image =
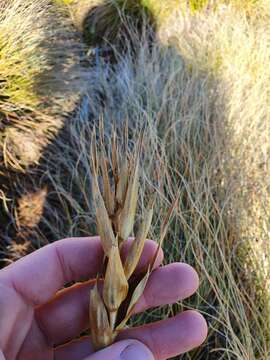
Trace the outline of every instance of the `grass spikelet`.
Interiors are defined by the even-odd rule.
[[[119,180],[117,188],[116,196],[116,200],[120,205],[123,204],[125,197],[127,189],[128,180],[129,174],[128,159],[127,161],[126,155],[123,160],[123,163],[120,170],[119,176]]]
[[[110,218],[106,208],[104,200],[101,194],[98,182],[98,175],[96,165],[96,157],[95,150],[93,150],[92,155],[92,170],[93,175],[92,182],[92,186],[93,200],[95,208],[96,216],[96,221],[98,230],[101,240],[105,254],[109,257],[111,250],[112,246],[117,242],[114,235]],[[106,180],[108,178],[105,178],[105,182]]]
[[[115,197],[112,190],[110,185],[110,181],[108,171],[108,162],[105,156],[105,152],[102,152],[100,161],[101,163],[101,170],[103,179],[104,189],[104,200],[109,216],[112,216],[114,212],[115,204]]]
[[[105,347],[109,345],[113,340],[113,336],[109,322],[107,311],[102,299],[99,293],[97,282],[94,287],[90,293],[90,301],[89,312],[91,328],[92,330],[91,335],[91,339],[94,346],[96,349],[100,346]]]
[[[134,225],[135,216],[136,212],[138,196],[139,184],[139,156],[137,156],[134,162],[132,161],[130,165],[132,167],[131,172],[129,175],[129,179],[127,187],[127,191],[122,211],[120,212],[119,221],[119,234],[121,242],[127,240],[131,233]]]
[[[108,310],[110,314],[111,322],[111,327],[114,328],[116,319],[116,315],[119,308],[122,302],[126,299],[128,292],[128,283],[124,271],[119,251],[119,247],[115,244],[111,249],[107,266],[106,271],[104,285],[103,294],[103,298]]]
[[[124,269],[127,279],[129,279],[136,267],[141,256],[145,242],[151,226],[153,216],[154,198],[154,196],[150,201],[145,213],[144,218],[144,220],[142,221],[138,230],[138,233],[134,240],[128,253],[127,257],[125,261]]]
[[[103,291],[103,299],[99,299],[96,288],[90,293],[90,299],[95,302],[104,302],[108,314],[111,333],[107,335],[101,334],[100,329],[96,330],[98,334],[93,342],[96,349],[102,348],[107,341],[113,342],[118,333],[123,329],[131,316],[133,309],[143,292],[153,267],[156,255],[150,260],[146,270],[140,275],[140,279],[131,279],[142,253],[146,239],[150,229],[153,216],[153,209],[155,201],[155,194],[151,195],[143,220],[140,224],[137,235],[129,250],[125,261],[121,260],[120,252],[122,244],[126,241],[133,230],[136,214],[139,189],[139,177],[141,170],[140,164],[143,135],[139,139],[132,150],[128,151],[127,144],[123,153],[117,139],[115,130],[112,135],[111,154],[106,154],[102,133],[100,143],[97,145],[95,131],[92,140],[92,150],[93,200],[95,205],[97,229],[107,258]],[[115,205],[109,204],[105,205],[103,197],[109,199],[106,193],[118,194],[119,198]],[[91,323],[98,325],[99,321],[95,316],[101,318],[98,304],[95,304],[95,309],[90,314]],[[172,208],[165,219],[165,224],[162,229],[161,238],[165,236],[164,231],[171,216]],[[103,186],[103,195],[99,189],[98,178],[99,168],[101,168],[101,182]],[[112,174],[112,179],[114,183],[110,186],[109,174]],[[112,170],[108,168],[107,164],[111,164]],[[109,213],[113,208],[114,214]],[[120,178],[124,175],[124,180]]]

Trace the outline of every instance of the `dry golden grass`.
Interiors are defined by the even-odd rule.
[[[84,84],[73,81],[79,76],[82,69],[78,64],[82,47],[78,41],[79,37],[71,26],[71,21],[55,8],[49,0],[35,1],[11,0],[13,1],[2,1],[0,7],[0,79],[1,83],[0,92],[0,105],[7,100],[12,103],[21,106],[37,107],[46,104],[47,100],[56,103],[79,89]]]
[[[169,316],[185,308],[198,308],[208,319],[210,330],[207,342],[197,350],[178,358],[186,360],[216,359],[265,360],[270,356],[270,340],[269,317],[270,312],[269,255],[270,206],[269,201],[269,165],[270,141],[269,114],[270,74],[268,65],[270,56],[269,1],[259,1],[248,11],[232,4],[219,6],[195,14],[176,12],[160,24],[150,48],[147,40],[130,28],[132,45],[126,44],[126,51],[115,55],[116,63],[112,65],[96,53],[88,72],[88,95],[83,97],[77,109],[47,147],[34,171],[38,175],[30,180],[31,187],[36,191],[47,186],[48,192],[42,217],[38,225],[31,229],[32,245],[36,247],[51,241],[70,236],[85,236],[96,233],[91,188],[91,164],[90,143],[93,126],[103,117],[106,144],[111,145],[111,126],[114,122],[120,132],[127,119],[129,126],[129,145],[132,149],[138,129],[146,125],[141,189],[153,186],[153,169],[157,155],[162,166],[163,188],[159,190],[150,236],[158,239],[162,222],[161,214],[180,190],[180,199],[175,218],[170,227],[164,248],[167,261],[185,261],[195,266],[200,275],[201,285],[198,293],[183,303],[150,312],[147,316],[132,318],[133,323]],[[16,179],[17,194],[22,194],[28,173],[23,180]],[[12,212],[17,204],[6,200],[5,205]],[[144,209],[143,198],[139,196],[138,208],[141,213]],[[137,58],[132,56],[136,46]]]
[[[0,166],[24,172],[25,168],[38,163],[44,148],[52,137],[61,127],[63,123],[63,117],[74,108],[76,102],[85,89],[84,85],[87,80],[87,76],[79,61],[84,57],[83,46],[79,41],[81,37],[72,26],[71,21],[65,14],[60,11],[48,0],[36,1],[13,0],[11,1],[2,1],[0,5],[0,152]]]

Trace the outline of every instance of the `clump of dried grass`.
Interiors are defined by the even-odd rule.
[[[146,24],[151,23],[152,26],[157,26],[161,23],[176,9],[185,9],[187,7],[182,0],[170,0],[165,2],[152,0],[76,0],[70,1],[60,0],[56,2],[66,5],[69,10],[75,26],[83,33],[84,39],[88,45],[99,47],[104,46],[108,48],[113,47],[122,48],[127,38],[132,35],[129,31],[129,27],[136,27],[138,31],[137,35],[142,32]]]
[[[79,81],[84,82],[83,78],[78,79],[82,70],[79,66],[80,54],[82,47],[79,42],[79,37],[71,26],[71,22],[60,13],[48,0],[34,1],[11,0],[13,1],[2,1],[0,9],[0,105],[7,100],[17,106],[27,106],[31,108],[43,105],[48,101],[56,103],[61,98],[79,89]],[[54,106],[50,102],[50,107]]]
[[[137,28],[142,30],[146,18],[154,25],[158,27],[168,20],[173,12],[189,12],[193,13],[208,9],[212,11],[217,8],[222,4],[229,5],[246,12],[246,14],[251,14],[257,10],[256,5],[264,3],[264,0],[246,0],[242,1],[236,0],[219,0],[218,2],[210,0],[192,0],[188,1],[178,0],[159,1],[153,0],[53,0],[57,3],[67,7],[76,26],[82,32],[87,43],[93,46],[102,46],[120,45],[123,34],[128,37],[130,23],[137,26]]]
[[[49,0],[35,1],[11,0],[13,1],[1,1],[0,8],[0,180],[3,199],[11,197],[11,201],[3,202],[0,207],[1,219],[6,219],[1,228],[2,238],[8,241],[14,236],[6,234],[12,229],[20,227],[16,207],[20,207],[20,201],[17,201],[20,193],[24,196],[23,186],[19,185],[28,173],[38,173],[38,169],[33,171],[41,162],[43,153],[52,140],[61,129],[66,115],[74,108],[75,104],[85,91],[84,85],[87,80],[86,72],[80,62],[84,57],[84,50],[80,37],[69,18]],[[37,190],[32,188],[29,192]]]
[[[0,227],[0,235],[3,246],[9,245],[15,237],[16,231],[21,232],[20,217],[32,227],[33,219],[38,222],[33,206],[29,205],[28,214],[26,208],[21,211],[21,205],[27,192],[39,192],[40,188],[33,185],[34,181],[38,182],[40,177],[39,166],[45,150],[63,126],[64,120],[68,113],[74,109],[76,103],[85,91],[84,85],[87,80],[87,74],[80,61],[86,58],[80,36],[65,13],[49,0],[38,1],[34,0],[25,1],[21,0],[4,1],[0,2],[0,185],[1,194],[0,209],[0,216],[2,220]],[[24,236],[29,236],[28,229]]]
[[[80,62],[84,55],[83,46],[80,42],[80,37],[73,27],[71,21],[48,0],[34,1],[13,0],[11,1],[2,1],[0,7],[0,135],[1,163],[6,168],[13,168],[19,170],[38,163],[44,148],[63,123],[63,116],[74,108],[75,103],[84,91],[84,85],[87,80],[87,75]]]

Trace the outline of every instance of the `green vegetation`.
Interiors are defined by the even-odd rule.
[[[202,9],[207,5],[209,1],[207,0],[192,0],[190,3],[190,7],[192,11],[197,11]]]
[[[60,4],[69,5],[73,3],[75,1],[73,0],[54,0],[55,3]]]
[[[63,83],[70,80],[70,78],[75,78],[81,70],[78,65],[79,54],[82,50],[82,46],[78,41],[78,37],[71,25],[71,20],[67,19],[61,14],[55,14],[56,9],[51,4],[49,0],[35,1],[26,2],[22,0],[18,0],[1,4],[0,21],[0,103],[2,98],[7,100],[16,106],[40,107],[47,99],[50,93],[54,99],[62,93],[73,92],[75,85],[70,83],[70,88],[64,89]],[[16,31],[14,31],[14,24],[16,24]],[[69,71],[72,67],[72,73]]]
[[[23,171],[23,167],[27,167],[37,162],[41,155],[42,150],[55,132],[61,125],[66,112],[71,111],[78,96],[78,88],[83,89],[86,79],[83,75],[84,71],[80,63],[80,58],[83,53],[83,45],[79,41],[80,37],[73,27],[71,20],[63,12],[58,14],[56,9],[49,0],[35,1],[16,0],[8,2],[2,2],[0,8],[0,144],[0,175],[7,175],[5,167]]]
[[[38,73],[47,67],[43,55],[40,50],[40,39],[45,23],[43,19],[44,11],[38,14],[38,9],[43,9],[32,3],[30,8],[20,2],[15,4],[1,8],[0,19],[0,65],[1,97],[6,97],[15,103],[22,104],[27,104],[33,106],[38,103],[38,97],[34,90],[35,78]],[[34,20],[32,16],[33,12],[37,12],[37,18]],[[16,31],[14,31],[14,22],[16,25]],[[25,20],[22,22],[22,17]]]

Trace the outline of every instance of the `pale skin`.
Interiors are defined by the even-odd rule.
[[[80,334],[88,327],[88,315],[89,293],[94,281],[77,282],[83,279],[93,279],[102,266],[103,251],[98,237],[65,239],[46,246],[16,262],[0,271],[0,360],[69,360],[132,359],[140,356],[135,352],[141,350],[140,359],[159,360],[164,360],[191,350],[203,343],[207,335],[207,326],[203,317],[197,311],[185,311],[172,318],[159,321],[152,324],[126,330],[119,336],[117,343],[99,352],[94,352],[89,337],[79,338]],[[183,263],[174,263],[166,266],[160,267],[164,255],[160,251],[155,267],[145,291],[134,311],[138,313],[157,306],[174,303],[190,296],[197,290],[199,283],[198,275],[192,267]],[[143,254],[137,269],[142,268],[155,252],[156,244],[149,240],[145,246]],[[78,281],[70,287],[63,288],[65,284]]]

